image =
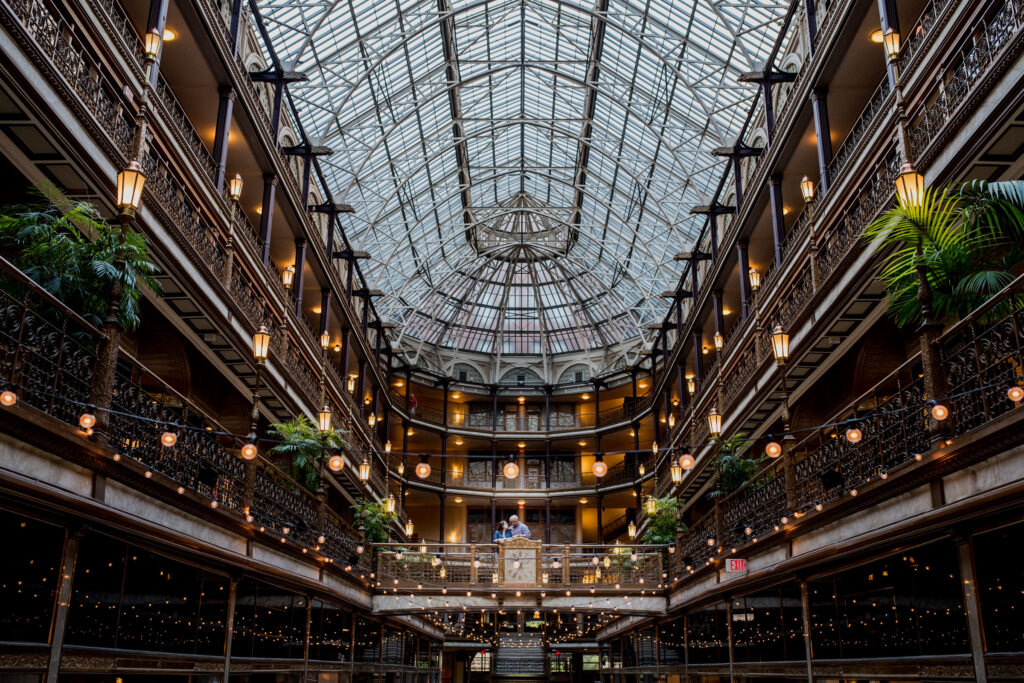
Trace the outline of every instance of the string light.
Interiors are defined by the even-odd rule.
[[[329,469],[333,472],[339,472],[344,468],[345,462],[344,458],[339,454],[333,454],[328,460],[328,465]]]
[[[0,392],[0,405],[7,407],[11,407],[17,404],[17,395],[13,391],[7,390],[2,391],[4,392]]]
[[[948,408],[944,405],[940,403],[934,403],[931,409],[931,415],[935,420],[942,421],[948,418],[949,414]]]
[[[513,455],[509,455],[509,461],[503,466],[503,474],[508,479],[513,479],[519,476],[519,466],[515,461]]]
[[[82,413],[79,417],[78,424],[84,430],[90,430],[96,425],[97,419],[95,415],[91,413]]]
[[[772,458],[776,458],[782,455],[782,446],[777,442],[773,441],[766,444],[765,451],[768,456]]]
[[[416,476],[420,479],[425,479],[431,475],[431,466],[426,455],[421,455],[421,462],[416,465],[415,470]]]
[[[863,435],[862,431],[858,428],[854,427],[846,430],[845,435],[846,440],[852,443],[857,443],[863,439]]]
[[[258,453],[258,449],[256,445],[250,442],[243,445],[241,449],[241,457],[246,460],[251,460],[255,459]]]
[[[1024,389],[1019,386],[1012,386],[1007,391],[1008,398],[1015,403],[1020,403],[1024,398]],[[5,406],[10,404],[4,403]],[[10,392],[4,392],[5,394]],[[1,398],[0,402],[2,402]]]
[[[164,431],[160,437],[160,443],[165,447],[173,447],[177,443],[178,437],[176,433],[169,431]]]

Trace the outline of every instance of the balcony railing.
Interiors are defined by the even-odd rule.
[[[448,409],[446,422],[445,410],[420,403],[409,413],[409,417],[428,423],[458,429],[519,433],[547,431],[548,420],[541,412],[524,416],[507,413],[499,409],[496,422],[494,413],[488,409]],[[649,393],[614,407],[603,409],[598,415],[593,412],[568,413],[552,409],[550,416],[550,431],[581,429],[592,429],[596,427],[613,425],[628,421],[645,413],[651,405],[653,395]],[[390,401],[401,412],[405,412],[405,395],[391,389]]]
[[[929,397],[941,399],[951,411],[941,428],[942,439],[954,439],[1016,409],[1006,390],[1017,383],[1024,358],[1024,277],[1019,278],[1001,294],[946,331],[934,346],[945,377],[947,398],[926,396],[919,354],[914,356],[826,422],[832,425],[854,425],[862,431],[862,439],[854,444],[844,437],[845,427],[826,427],[814,431],[793,447],[794,487],[787,492],[782,462],[775,461],[735,492],[722,499],[681,536],[672,571],[676,577],[711,563],[720,555],[771,535],[800,517],[855,494],[859,488],[888,477],[889,473],[919,461],[920,454],[928,453],[936,435],[929,427],[930,413]]]
[[[0,300],[6,324],[0,328],[0,387],[15,392],[19,406],[31,407],[77,429],[81,413],[97,411],[104,426],[113,464],[121,463],[126,481],[144,474],[144,480],[177,491],[184,504],[203,503],[230,516],[235,524],[249,521],[254,528],[350,566],[368,570],[368,557],[358,552],[360,534],[316,496],[260,456],[250,470],[239,454],[244,442],[126,353],[120,351],[111,381],[99,376],[98,359],[105,336],[98,330],[0,258]],[[96,393],[109,386],[110,411],[98,410],[93,402],[105,400]],[[161,436],[166,431],[178,436],[174,446],[163,446]]]
[[[420,483],[451,488],[488,489],[498,490],[589,489],[616,486],[629,482],[646,480],[654,475],[655,457],[649,452],[644,452],[638,459],[635,467],[624,459],[610,466],[605,476],[598,479],[590,471],[552,472],[549,486],[543,472],[543,464],[534,472],[526,472],[524,467],[520,467],[520,474],[513,478],[506,478],[501,470],[501,458],[486,461],[487,471],[469,469],[445,470],[439,454],[428,454],[431,471],[427,477],[419,478],[415,473],[415,467],[419,460],[419,454],[408,454],[404,465],[401,453],[392,453],[389,461],[391,473],[414,484]],[[533,455],[529,458],[539,460],[542,456]],[[462,459],[467,456],[449,456],[446,457]],[[644,475],[640,474],[639,467],[643,467]]]
[[[513,590],[544,590],[555,588],[588,591],[592,588],[603,593],[655,588],[662,584],[664,546],[592,545],[541,545],[533,583],[527,588],[520,584],[505,586],[503,562],[497,544],[413,544],[379,544],[375,546],[378,576],[382,587],[390,589],[422,586],[422,590],[439,590],[443,588],[476,588],[483,591],[505,592]]]
[[[1021,30],[1024,25],[1024,0],[1006,0],[997,4],[983,14],[968,35],[965,45],[943,62],[950,65],[923,99],[924,104],[919,112],[913,117],[909,132],[915,160],[920,163],[929,149],[942,138],[941,132],[950,124],[971,111],[968,105],[974,94],[985,91],[989,78],[1009,68],[1012,60],[1004,59],[1008,51],[1018,55],[1022,47]]]

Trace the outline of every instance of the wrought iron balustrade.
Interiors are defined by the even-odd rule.
[[[852,160],[860,157],[865,143],[876,128],[877,119],[885,112],[893,110],[889,102],[892,91],[888,75],[885,75],[861,112],[842,143],[836,151],[828,168],[831,185],[835,185]]]
[[[553,588],[587,591],[591,588],[605,592],[620,590],[656,589],[662,582],[664,546],[626,545],[539,545],[537,564],[531,568],[531,588],[520,584],[505,584],[506,569],[498,546],[494,544],[410,543],[404,544],[375,544],[374,549],[377,560],[377,581],[381,589],[420,587],[424,590],[439,590],[443,588],[474,588],[486,592],[520,590],[546,590]]]
[[[369,557],[358,552],[360,534],[317,497],[261,456],[255,460],[254,478],[248,481],[240,449],[245,443],[123,350],[114,369],[107,442],[117,460],[144,466],[147,480],[158,475],[176,483],[179,495],[189,491],[203,496],[211,507],[239,514],[239,521],[250,515],[253,525],[365,572],[369,571]],[[31,281],[9,263],[0,258],[0,302],[4,323],[0,328],[0,387],[15,392],[19,406],[31,407],[77,428],[80,414],[92,410],[93,393],[104,381],[95,376],[97,351],[105,335]],[[163,432],[175,434],[175,444],[168,446],[162,443]]]
[[[946,383],[946,396],[926,396],[920,357],[914,356],[826,421],[832,426],[813,431],[793,446],[793,489],[787,492],[783,461],[773,461],[745,485],[720,500],[681,536],[672,569],[673,576],[681,576],[687,567],[696,569],[725,554],[852,493],[868,482],[886,478],[890,471],[916,461],[917,455],[928,452],[936,436],[930,428],[930,399],[942,400],[951,411],[941,433],[944,439],[960,436],[1019,408],[1008,398],[1007,389],[1018,382],[1024,365],[1024,277],[1019,278],[996,297],[944,332],[935,346]],[[844,437],[846,428],[860,429],[861,439],[855,443]]]
[[[0,388],[14,390],[20,402],[42,411],[68,424],[77,425],[83,404],[89,402],[98,347],[105,339],[103,333],[57,300],[5,260],[0,257],[0,320]]]
[[[44,56],[44,67],[52,69],[60,75],[95,122],[94,130],[99,140],[108,135],[118,153],[126,156],[130,151],[134,129],[133,115],[120,99],[120,88],[103,77],[104,69],[90,58],[91,49],[84,45],[78,33],[43,0],[10,0],[4,4],[20,23],[20,29],[29,37],[31,46]]]
[[[944,59],[944,63],[949,65],[937,80],[932,88],[922,99],[924,103],[919,111],[914,114],[908,130],[915,161],[920,163],[929,149],[942,138],[942,132],[951,124],[970,111],[968,104],[975,93],[983,92],[989,79],[1009,67],[1011,60],[1003,58],[1009,53],[1018,54],[1022,47],[1021,30],[1024,25],[1024,0],[1004,0],[984,12],[970,29],[964,44],[952,57]]]
[[[918,19],[905,35],[901,37],[900,53],[897,60],[898,74],[905,79],[916,64],[917,59],[924,49],[940,23],[945,19],[946,10],[956,4],[948,0],[931,0],[921,13]]]

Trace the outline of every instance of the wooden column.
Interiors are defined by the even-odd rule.
[[[295,311],[296,315],[301,315],[302,299],[304,284],[304,268],[306,257],[306,243],[304,238],[299,238],[295,240],[295,271],[293,289],[293,293],[295,301]]]
[[[981,607],[978,592],[977,581],[969,538],[957,535],[953,535],[956,544],[963,590],[964,606],[968,624],[968,630],[976,683],[987,683],[987,674],[984,656],[984,644],[980,611]]]

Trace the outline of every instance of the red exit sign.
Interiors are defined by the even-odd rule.
[[[745,559],[737,558],[728,558],[726,562],[726,572],[743,572],[747,571],[747,562]]]

